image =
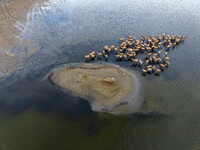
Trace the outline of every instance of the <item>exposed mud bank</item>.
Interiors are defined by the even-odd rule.
[[[59,68],[52,72],[49,76],[50,81],[59,88],[76,96],[84,98],[90,101],[91,105],[93,111],[113,113],[117,114],[126,113],[132,113],[138,111],[142,103],[141,94],[142,96],[141,88],[141,84],[137,76],[131,71],[127,69],[121,68],[117,65],[102,63],[89,64],[73,63],[75,64],[70,64],[63,67]]]

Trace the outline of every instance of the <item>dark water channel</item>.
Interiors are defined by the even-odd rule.
[[[200,67],[199,63],[200,57],[199,43],[200,37],[200,2],[193,0],[152,1],[112,0],[102,0],[98,1],[90,0],[82,0],[78,1],[72,0],[50,0],[42,5],[36,5],[31,9],[27,15],[27,21],[20,35],[21,42],[12,48],[12,52],[27,52],[31,49],[37,49],[23,64],[22,68],[11,73],[0,85],[0,150],[21,150],[25,149],[34,150],[56,149],[69,150],[77,149],[106,150],[114,149],[127,150],[200,150]],[[132,35],[139,39],[141,34],[148,35],[156,35],[164,33],[169,34],[182,35],[187,36],[186,40],[175,48],[170,50],[168,55],[170,59],[171,66],[159,76],[149,75],[146,77],[142,76],[139,68],[132,67],[130,62],[116,62],[114,57],[110,56],[109,63],[114,63],[135,70],[142,81],[144,89],[144,103],[141,109],[138,113],[127,116],[114,116],[109,114],[92,112],[88,102],[80,98],[75,97],[56,88],[44,77],[54,68],[67,63],[76,62],[84,62],[83,55],[88,53],[92,50],[97,50],[101,51],[105,45],[118,45],[118,37],[124,37],[127,35]]]

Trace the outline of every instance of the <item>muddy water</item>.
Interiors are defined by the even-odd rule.
[[[198,1],[180,0],[164,1],[166,2],[145,0],[141,2],[129,0],[123,1],[102,0],[97,2],[92,0],[69,1],[61,0],[50,0],[42,1],[36,0],[30,1],[15,0],[8,2],[1,1],[0,26],[0,75],[1,79],[0,90],[0,149],[6,149],[10,150],[17,149],[91,149],[122,149],[126,150],[131,149],[153,149],[198,150],[200,147],[200,109],[200,85],[199,44],[200,10]],[[57,66],[73,62],[84,62],[83,55],[93,50],[102,50],[104,45],[116,45],[119,37],[123,37],[127,35],[133,35],[139,38],[141,34],[147,35],[152,34],[156,35],[164,33],[188,36],[186,40],[174,49],[169,52],[171,66],[158,77],[150,75],[146,77],[141,76],[140,69],[131,66],[131,63],[123,62],[115,62],[114,56],[110,56],[109,62],[135,70],[142,80],[144,91],[144,102],[139,112],[130,116],[116,116],[105,114],[92,112],[88,102],[63,92],[51,85],[48,80],[43,80],[44,76]]]

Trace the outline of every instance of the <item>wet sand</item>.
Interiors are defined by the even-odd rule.
[[[24,28],[27,22],[27,16],[28,14],[36,4],[38,5],[47,0],[33,0],[29,1],[23,0],[12,0],[8,2],[1,1],[3,2],[0,2],[0,34],[1,32],[0,39],[0,54],[3,50],[3,52],[8,52],[8,50],[12,48],[12,47],[20,42],[20,37],[17,36],[26,28]]]
[[[0,80],[1,80],[15,70],[19,69],[26,58],[30,57],[35,51],[34,49],[30,49],[26,52],[19,52],[17,51],[13,52],[12,49],[13,47],[23,43],[24,42],[23,37],[20,37],[20,34],[22,34],[22,32],[27,32],[29,31],[25,28],[27,24],[27,16],[28,14],[35,5],[42,4],[40,3],[47,1],[45,0],[33,0],[29,1],[25,0],[12,0],[8,1],[0,1]]]
[[[49,76],[50,81],[59,88],[76,96],[84,98],[90,101],[93,110],[96,111],[111,112],[115,112],[112,110],[120,106],[128,104],[130,99],[134,98],[137,99],[137,98],[133,96],[129,97],[130,93],[136,93],[132,91],[139,91],[136,89],[140,89],[140,85],[133,78],[128,72],[116,65],[111,65],[103,63],[101,64],[84,64],[71,64],[67,66],[62,67],[52,72]],[[119,107],[118,110],[119,112]]]

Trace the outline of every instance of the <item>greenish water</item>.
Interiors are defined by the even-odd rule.
[[[200,127],[199,112],[200,114],[198,94],[199,86],[193,84],[192,93],[190,88],[182,87],[177,88],[176,84],[184,81],[184,77],[181,75],[178,80],[165,81],[163,77],[154,78],[150,80],[143,78],[145,93],[145,102],[140,112],[141,114],[134,114],[130,116],[117,116],[101,113],[84,113],[84,111],[75,117],[71,113],[56,110],[61,108],[56,105],[53,110],[44,111],[45,107],[37,107],[34,102],[26,110],[22,106],[23,111],[16,114],[1,113],[0,126],[0,137],[1,149],[43,149],[92,149],[104,149],[108,150],[113,149],[125,150],[130,149],[146,149],[150,150],[157,149],[179,149],[186,150],[190,149],[195,150],[199,150],[200,134],[199,136]],[[195,79],[191,79],[188,83],[193,83]],[[73,111],[77,111],[77,109],[73,107]],[[60,100],[54,97],[54,100]],[[47,91],[52,92],[49,88]],[[170,94],[166,92],[167,90]]]
[[[67,118],[58,117],[52,113],[43,114],[39,113],[32,109],[31,109],[13,118],[5,119],[1,120],[0,126],[1,130],[1,137],[5,137],[0,139],[2,149],[25,149],[27,148],[31,150],[40,149],[106,149],[127,149],[136,147],[137,149],[140,144],[144,149],[146,146],[142,144],[142,140],[149,140],[164,133],[166,133],[165,128],[166,128],[165,121],[158,123],[158,119],[147,119],[143,120],[137,119],[132,119],[128,117],[117,117],[104,114],[99,114],[97,119],[92,119],[91,117],[85,116],[78,120],[71,119]],[[157,145],[157,142],[150,144],[158,147],[162,146],[162,142]],[[145,132],[149,132],[147,138],[144,137]],[[130,141],[130,138],[138,144],[136,145]],[[144,123],[150,124],[144,129]],[[158,126],[162,126],[162,128],[158,128]],[[155,135],[154,131],[157,133]],[[127,134],[129,135],[127,138]]]
[[[98,150],[200,150],[200,144],[200,67],[199,62],[200,54],[199,47],[200,23],[199,2],[186,0],[180,1],[151,1],[147,0],[139,2],[130,0],[126,1],[104,1],[82,0],[78,2],[73,0],[65,1],[50,0],[42,6],[36,5],[32,10],[31,8],[27,17],[27,22],[24,26],[24,30],[19,36],[22,42],[12,48],[12,52],[17,53],[28,51],[34,47],[37,51],[28,58],[26,60],[20,69],[14,72],[0,84],[0,150],[61,150],[71,150],[75,149]],[[127,35],[132,35],[139,39],[141,34],[147,35],[151,34],[155,35],[164,33],[187,36],[186,40],[175,48],[169,51],[170,67],[159,76],[149,75],[146,77],[142,76],[140,69],[132,66],[130,62],[116,62],[112,55],[107,63],[114,63],[120,66],[135,70],[136,74],[141,78],[144,90],[144,102],[141,108],[137,113],[126,116],[116,116],[108,114],[92,112],[89,103],[83,99],[75,97],[63,92],[51,85],[49,81],[43,79],[51,70],[57,66],[73,62],[84,62],[83,55],[93,50],[102,50],[103,46],[108,45],[117,45],[119,37],[124,37]],[[34,42],[31,46],[32,39]]]

